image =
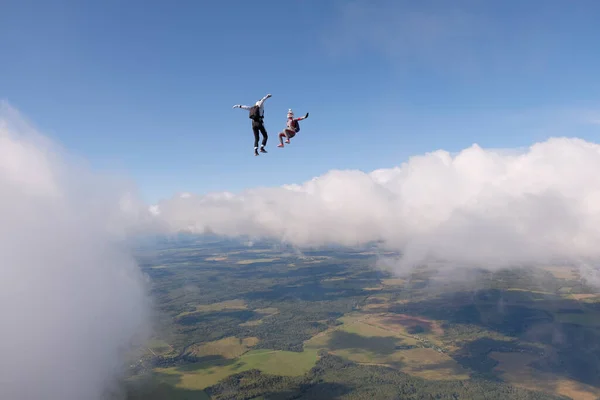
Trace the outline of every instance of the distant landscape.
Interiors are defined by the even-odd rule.
[[[156,333],[143,354],[132,356],[127,384],[128,399],[463,399],[600,399],[600,297],[574,269],[559,266],[531,269],[514,269],[492,272],[477,270],[469,282],[448,282],[432,267],[424,266],[400,277],[374,267],[379,257],[394,256],[369,247],[358,249],[297,250],[274,243],[247,243],[231,240],[189,239],[185,241],[168,242],[139,249],[137,256],[144,272],[151,278],[156,310]]]

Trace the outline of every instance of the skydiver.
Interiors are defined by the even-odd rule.
[[[294,119],[294,114],[292,110],[293,109],[289,109],[287,115],[287,122],[286,127],[279,135],[279,139],[280,143],[277,147],[283,148],[284,146],[283,142],[283,138],[286,137],[285,143],[289,144],[291,138],[293,138],[300,129],[299,121],[306,119],[309,115],[308,111],[305,116]]]
[[[234,105],[233,108],[239,108],[251,111],[249,116],[252,120],[252,128],[254,135],[254,155],[257,156],[259,155],[258,150],[259,134],[259,130],[261,132],[263,137],[262,142],[260,149],[261,153],[268,153],[265,149],[266,143],[267,145],[268,135],[264,125],[264,101],[272,96],[271,94],[268,94],[264,97],[256,102],[254,106]]]

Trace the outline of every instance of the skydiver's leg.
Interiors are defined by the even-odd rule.
[[[290,143],[290,139],[294,136],[295,136],[295,133],[293,131],[286,129],[285,131],[285,135],[287,139],[286,142],[287,143],[289,144]]]
[[[252,129],[253,129],[254,137],[254,149],[255,155],[258,155],[258,151],[259,133],[259,128],[255,126],[253,126]]]
[[[265,152],[267,151],[263,148],[266,146],[268,138],[268,135],[266,130],[263,124],[261,124],[260,127],[260,132],[261,132],[263,137],[261,145],[261,152]]]
[[[284,132],[280,132],[278,136],[279,136],[279,140],[280,144],[279,143],[278,147],[284,147],[283,142],[283,137],[287,137],[286,136]]]

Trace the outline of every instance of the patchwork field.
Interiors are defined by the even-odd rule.
[[[224,261],[228,260],[228,257],[226,256],[217,256],[213,257],[209,257],[205,258],[205,261]]]
[[[464,369],[454,360],[439,349],[424,346],[430,346],[435,345],[426,338],[444,334],[437,322],[425,319],[401,315],[371,314],[356,314],[339,318],[344,324],[317,335],[305,342],[305,349],[324,349],[334,354],[358,363],[370,365],[382,365],[394,368],[415,376],[436,380],[460,380],[469,379],[469,371]],[[428,334],[417,336],[407,332],[419,326]]]
[[[242,339],[234,337],[229,337],[216,341],[199,344],[194,344],[187,349],[186,354],[198,357],[202,357],[219,356],[228,359],[233,359],[239,357],[245,353],[259,342],[258,338],[251,337]]]
[[[372,267],[378,254],[370,251],[341,253],[326,249],[298,253],[293,249],[280,250],[269,246],[242,249],[228,242],[223,245],[185,247],[153,253],[154,263],[146,255],[144,271],[153,281],[153,293],[161,313],[162,334],[148,344],[143,357],[132,357],[131,374],[152,379],[157,386],[141,398],[134,395],[127,400],[181,399],[206,399],[209,392],[215,399],[313,397],[317,390],[329,390],[328,398],[401,398],[412,390],[428,398],[474,398],[505,399],[507,383],[544,392],[534,396],[524,395],[513,398],[540,400],[557,393],[576,399],[597,399],[600,393],[600,348],[600,323],[599,294],[578,280],[577,270],[553,266],[533,272],[521,269],[491,272],[479,271],[480,276],[468,282],[448,282],[448,277],[423,266],[400,278]],[[245,390],[257,391],[250,398]]]
[[[392,278],[388,279],[382,279],[381,281],[382,285],[387,286],[400,286],[404,285],[406,281],[402,279],[395,278]]]
[[[308,372],[315,364],[317,360],[317,352],[313,350],[308,350],[300,353],[283,351],[261,350],[252,350],[235,359],[222,359],[191,364],[180,367],[158,368],[154,370],[159,380],[175,387],[193,390],[202,390],[233,374],[253,369],[257,369],[266,373],[284,376],[300,376]]]
[[[188,315],[199,312],[218,312],[228,310],[247,310],[247,305],[243,300],[239,300],[230,300],[222,302],[215,303],[209,304],[202,304],[196,305],[196,309],[194,311],[182,312],[177,316],[180,317]]]
[[[147,345],[147,349],[152,353],[155,355],[166,354],[173,350],[172,346],[163,340],[157,339],[152,339]]]
[[[264,319],[265,318],[274,315],[276,315],[279,311],[278,309],[273,307],[268,307],[270,308],[255,309],[254,312],[264,315],[264,317],[260,319],[256,320],[252,320],[239,324],[239,326],[246,327],[258,326],[259,325],[263,323]]]
[[[563,266],[551,266],[547,267],[543,267],[542,270],[552,273],[557,279],[572,280],[579,279],[579,271],[574,268]]]
[[[269,263],[273,262],[277,260],[277,258],[258,258],[256,259],[250,259],[237,261],[236,264],[241,265],[248,265],[258,263]]]

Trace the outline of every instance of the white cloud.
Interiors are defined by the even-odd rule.
[[[428,261],[440,261],[453,266],[503,267],[516,265],[561,262],[583,263],[597,261],[600,257],[600,151],[600,145],[577,139],[554,138],[518,152],[485,150],[475,145],[454,155],[441,150],[412,158],[401,166],[365,173],[358,171],[333,171],[300,185],[289,185],[279,188],[253,189],[238,194],[177,197],[159,203],[160,216],[173,230],[190,229],[199,232],[208,230],[218,234],[275,237],[299,246],[316,246],[328,243],[351,245],[381,240],[386,247],[403,252],[403,258],[398,268],[409,268]]]
[[[0,111],[0,311],[1,318],[0,341],[0,399],[99,400],[121,371],[123,353],[137,337],[142,339],[147,327],[148,305],[144,280],[133,258],[117,242],[124,234],[137,224],[138,213],[133,197],[113,183],[86,172],[84,168],[39,134],[9,105],[2,103]]]

